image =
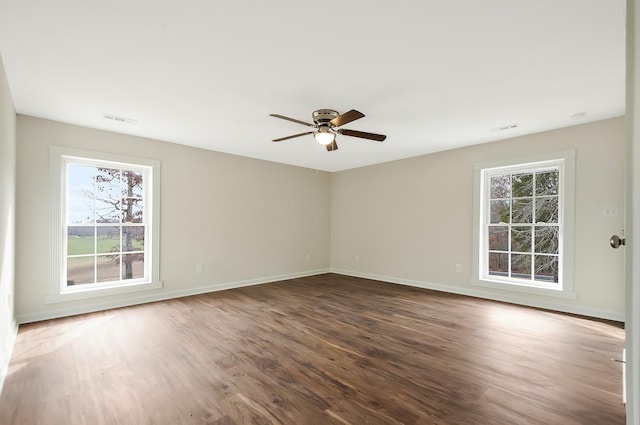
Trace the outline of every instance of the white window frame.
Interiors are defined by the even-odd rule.
[[[159,261],[160,199],[160,162],[156,160],[136,158],[124,155],[110,154],[64,147],[51,146],[50,153],[51,227],[51,265],[49,293],[45,300],[46,303],[61,302],[161,288]],[[65,226],[67,202],[67,187],[66,176],[68,163],[78,163],[92,166],[141,170],[145,172],[145,193],[143,199],[146,219],[145,240],[145,278],[128,281],[97,283],[70,287],[66,283],[66,243]]]
[[[575,150],[539,155],[523,158],[476,164],[474,170],[473,274],[471,280],[471,285],[516,292],[572,299],[577,299],[577,295],[574,291],[574,234],[575,200]],[[488,242],[489,186],[490,176],[502,172],[507,173],[540,168],[556,167],[560,168],[559,183],[559,283],[551,285],[546,283],[521,280],[489,275],[488,270]]]

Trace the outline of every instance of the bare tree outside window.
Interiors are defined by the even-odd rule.
[[[144,177],[141,171],[90,166],[82,164],[70,164],[68,172],[68,190],[69,196],[67,238],[67,285],[72,285],[122,281],[144,277],[144,234],[145,236],[143,191]]]
[[[553,168],[492,175],[490,179],[488,238],[488,269],[490,275],[544,282],[559,283],[559,168]]]
[[[144,227],[129,225],[135,223],[142,223],[143,214],[142,203],[142,193],[143,177],[141,173],[129,170],[102,168],[97,168],[96,181],[96,204],[102,205],[100,209],[96,208],[97,219],[101,222],[108,222],[112,218],[118,218],[122,224],[121,228],[120,249],[112,246],[112,252],[119,252],[109,257],[118,264],[123,263],[122,279],[134,279],[133,264],[144,260],[144,252],[133,252],[143,249],[144,239]]]

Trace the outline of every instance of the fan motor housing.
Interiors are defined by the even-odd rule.
[[[340,115],[337,111],[329,109],[320,109],[313,112],[312,115],[313,121],[318,125],[328,125],[329,122]]]

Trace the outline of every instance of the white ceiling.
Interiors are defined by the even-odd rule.
[[[624,0],[376,0],[272,1],[153,0],[0,0],[0,47],[17,113],[327,171],[337,171],[624,115]],[[327,152],[311,135],[272,144],[271,139],[308,131],[305,126],[267,116],[273,112],[311,123],[311,111],[322,108],[335,109],[342,113],[354,108],[367,116],[343,127],[389,135],[383,143],[339,135],[339,151]],[[137,120],[134,124],[104,119],[104,113]],[[490,129],[516,123],[520,127],[494,133]],[[584,119],[570,117],[585,112]]]

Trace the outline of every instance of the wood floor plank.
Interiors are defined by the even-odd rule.
[[[0,424],[102,424],[313,425],[378,424],[407,425],[518,424],[624,425],[625,409],[621,404],[621,366],[618,362],[624,343],[624,330],[621,324],[333,274],[327,274],[36,323],[21,326],[0,402]]]

